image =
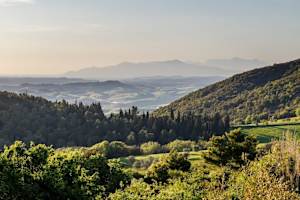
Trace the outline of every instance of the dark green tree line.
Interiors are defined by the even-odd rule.
[[[148,113],[139,113],[137,107],[133,107],[128,110],[122,110],[118,113],[105,116],[102,110],[100,103],[95,103],[90,105],[76,104],[71,104],[65,101],[57,102],[51,102],[39,97],[35,97],[24,94],[17,95],[13,93],[0,92],[0,145],[11,144],[16,140],[20,140],[28,143],[32,141],[57,147],[68,146],[90,146],[103,140],[114,141],[122,141],[131,145],[138,145],[150,141],[156,141],[162,144],[165,144],[176,139],[189,140],[197,140],[201,138],[208,139],[213,135],[220,135],[229,129],[229,117],[222,117],[218,114],[211,116],[195,116],[191,114],[182,115],[179,113],[170,112],[170,116],[160,117],[155,117]]]

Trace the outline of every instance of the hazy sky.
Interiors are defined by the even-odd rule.
[[[58,73],[93,66],[102,66],[127,61],[142,61],[176,59],[192,61],[204,61],[211,58],[229,58],[234,57],[255,58],[271,62],[285,61],[300,57],[300,11],[300,0],[295,0],[0,0],[0,74],[35,74]]]

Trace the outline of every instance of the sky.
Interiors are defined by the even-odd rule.
[[[282,62],[300,58],[300,24],[300,0],[295,0],[0,0],[0,75],[27,74],[57,74],[92,66],[104,66],[127,61],[136,62],[177,59],[195,62],[203,62],[208,59],[227,58],[238,57],[264,60],[268,62]]]

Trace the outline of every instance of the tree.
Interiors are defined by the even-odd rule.
[[[113,113],[108,116],[104,116],[100,102],[89,105],[85,105],[82,103],[71,104],[64,100],[55,102],[51,102],[39,97],[35,97],[24,94],[19,95],[5,92],[0,92],[0,127],[1,131],[0,138],[0,145],[10,144],[17,140],[21,140],[27,143],[31,141],[48,145],[52,145],[56,148],[70,146],[89,146],[101,141],[120,141],[130,145],[140,145],[147,142],[152,141],[162,144],[166,144],[176,139],[193,140],[197,140],[201,138],[209,139],[213,135],[217,134],[222,135],[229,129],[229,120],[218,114],[210,116],[193,115],[190,113],[181,113],[171,109],[171,115],[165,116],[158,116],[140,113],[137,107],[133,107],[128,110],[121,110],[117,113]]]
[[[129,132],[131,133],[127,136],[126,140],[127,144],[132,145],[136,143],[136,139],[135,134],[134,132]]]
[[[252,122],[252,116],[248,115],[245,120],[245,124],[251,124]]]
[[[42,144],[37,145],[31,144],[29,147],[22,142],[18,141],[9,147],[5,147],[4,151],[0,153],[0,189],[1,199],[55,199],[59,200],[68,199],[84,199],[82,200],[94,199],[97,195],[103,198],[120,187],[121,182],[125,185],[129,183],[129,178],[117,165],[109,164],[106,158],[99,154],[95,155],[85,154],[81,149],[68,149],[56,151],[51,147]]]
[[[170,111],[170,117],[173,121],[175,118],[174,110],[172,108]]]
[[[154,180],[159,182],[163,182],[163,183],[167,181],[168,180],[170,176],[168,170],[169,172],[169,167],[168,163],[161,161],[163,162],[154,163],[147,172],[146,179],[146,180],[148,179],[149,181]]]
[[[168,162],[169,169],[176,170],[184,171],[189,171],[191,166],[190,160],[189,162],[188,159],[188,154],[180,154],[176,151],[174,150],[170,152],[166,159],[167,164]]]
[[[296,108],[296,112],[295,112],[297,117],[300,117],[300,106],[297,110]]]
[[[233,167],[240,166],[249,160],[253,160],[256,155],[256,148],[257,142],[256,138],[242,134],[240,129],[236,129],[222,136],[214,136],[210,141],[210,145],[207,155],[205,155],[205,159],[210,162],[220,165],[229,165]]]

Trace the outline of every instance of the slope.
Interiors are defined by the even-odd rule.
[[[165,107],[160,108],[153,113],[156,115],[167,115],[172,110],[183,113],[204,114],[212,114],[216,113],[225,114],[229,114],[233,122],[242,122],[248,116],[254,119],[267,119],[271,117],[279,118],[282,117],[293,116],[296,108],[300,105],[300,60],[296,60],[290,62],[284,63],[253,70],[237,75],[194,92],[176,101]]]

